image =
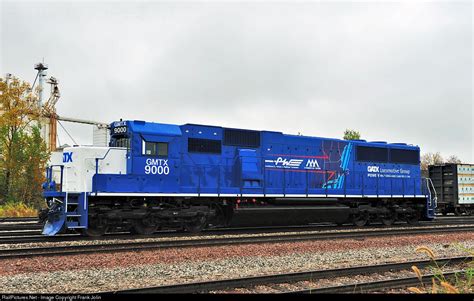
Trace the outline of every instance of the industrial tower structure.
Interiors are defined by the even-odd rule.
[[[38,105],[41,110],[41,116],[38,118],[41,126],[41,135],[51,152],[57,151],[57,125],[59,121],[63,121],[91,125],[93,126],[93,145],[102,146],[107,146],[109,137],[108,128],[108,124],[94,121],[59,116],[56,112],[56,105],[61,95],[58,86],[58,81],[55,77],[51,77],[45,80],[50,86],[50,95],[46,102],[44,100],[44,86],[45,78],[47,75],[46,70],[48,69],[48,65],[43,63],[36,63],[33,69],[37,70],[37,75],[33,84],[32,90],[38,78]]]

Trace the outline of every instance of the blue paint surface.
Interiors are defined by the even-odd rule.
[[[289,135],[278,132],[260,131],[260,146],[253,148],[222,144],[225,129],[221,127],[189,124],[179,126],[137,121],[124,121],[120,126],[127,125],[127,136],[131,141],[131,148],[128,158],[126,175],[94,175],[94,192],[199,193],[250,193],[265,194],[326,194],[371,196],[376,195],[421,195],[421,176],[419,164],[400,164],[356,161],[356,146],[365,146],[419,151],[419,147],[400,144],[372,143],[358,140],[350,141],[326,138]],[[216,140],[222,143],[221,153],[193,153],[188,151],[188,138]],[[158,157],[142,155],[143,140],[147,141],[168,143],[168,157]],[[158,172],[150,174],[146,172],[151,160]],[[112,145],[115,138],[112,134]]]

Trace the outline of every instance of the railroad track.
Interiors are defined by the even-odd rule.
[[[38,221],[38,217],[0,217],[0,223],[5,222],[25,222]]]
[[[207,229],[202,232],[235,231],[250,231],[254,230],[256,231],[276,229],[288,229],[289,232],[293,229],[316,228],[352,229],[356,227],[350,224],[342,226],[337,226],[331,223],[313,223],[315,224],[297,225],[260,226],[247,226],[227,228]],[[25,222],[21,221],[22,222],[9,223],[5,224],[0,221],[0,236],[2,236],[8,232],[12,232],[11,236],[16,235],[22,235],[23,230],[36,230],[38,235],[40,235],[42,228],[41,224],[30,221]],[[474,224],[474,217],[441,217],[434,221],[420,221],[419,225],[444,225],[467,224]],[[380,223],[376,223],[365,227],[366,228],[387,228]],[[404,222],[398,222],[390,227],[396,227],[411,226]],[[166,230],[165,232],[177,232],[174,230]],[[156,233],[163,232],[162,230]]]
[[[430,266],[433,262],[428,260],[393,263],[368,266],[361,266],[323,270],[316,270],[303,272],[278,274],[211,281],[199,282],[132,289],[101,292],[109,294],[132,294],[140,293],[144,294],[153,293],[204,293],[212,291],[227,291],[238,288],[251,288],[257,286],[269,286],[281,284],[295,283],[303,281],[311,281],[340,277],[350,277],[358,275],[367,275],[398,271],[409,270],[414,265],[421,269]],[[420,284],[418,277],[406,277],[379,281],[362,282],[343,285],[315,288],[297,288],[293,290],[284,290],[279,293],[343,293],[350,292],[352,293],[403,287]],[[454,257],[437,260],[438,265],[458,265],[473,259],[471,257]],[[429,282],[433,275],[427,275],[422,279]],[[445,277],[455,273],[444,273]]]
[[[39,224],[32,222],[39,222],[38,217],[0,217],[0,230],[8,224],[5,223],[18,224],[22,224],[39,225]],[[437,222],[438,221],[445,220],[449,220],[462,222],[467,220],[471,220],[474,221],[474,216],[444,216],[440,215],[436,217]],[[331,223],[325,223],[329,225]]]
[[[20,223],[22,224],[13,223],[4,225],[0,225],[0,231],[8,231],[27,230],[35,230],[39,232],[42,228],[42,225],[35,223],[31,222],[33,223]]]
[[[316,294],[339,293],[365,293],[377,291],[385,291],[389,289],[404,288],[412,286],[420,286],[420,279],[416,277],[402,277],[404,278],[391,279],[376,281],[372,281],[335,286],[318,288],[310,288],[282,293],[301,294]],[[438,274],[430,274],[422,276],[421,281],[424,283],[430,283],[431,279]],[[456,270],[458,271],[446,272],[443,274],[446,278],[450,278],[456,275],[456,274],[464,272],[463,270]]]
[[[77,233],[62,234],[51,237],[43,236],[40,229],[32,229],[4,231],[0,230],[0,244],[11,244],[24,243],[47,242],[71,241],[94,240],[123,239],[178,237],[189,237],[189,233],[180,234],[173,230],[161,231],[149,236],[140,236],[132,235],[128,232],[122,232],[110,233],[100,238],[84,237]],[[280,233],[299,231],[332,230],[342,231],[347,230],[382,229],[387,230],[387,227],[382,225],[373,225],[362,228],[357,228],[353,226],[335,226],[331,224],[312,224],[310,225],[276,226],[268,227],[255,227],[227,228],[209,229],[202,232],[203,235],[218,235],[249,234]],[[429,227],[443,225],[474,225],[474,219],[466,219],[454,220],[450,219],[434,222],[421,222],[417,227]],[[390,228],[408,229],[414,227],[405,223],[392,225]]]
[[[195,236],[188,236],[183,239],[179,238],[174,240],[144,241],[120,242],[116,243],[112,242],[102,241],[102,243],[82,245],[56,246],[25,248],[0,249],[0,259],[11,258],[18,258],[38,256],[48,256],[69,255],[95,253],[133,251],[156,249],[196,247],[206,247],[241,244],[251,244],[272,243],[325,240],[333,239],[358,239],[362,240],[369,237],[424,234],[461,232],[462,231],[474,231],[474,225],[464,226],[444,228],[433,228],[427,227],[412,229],[414,228],[406,228],[386,230],[377,230],[347,231],[331,232],[325,231],[313,233],[294,233],[274,235],[273,234],[265,235],[243,236],[216,238],[206,238],[200,239]]]
[[[0,218],[0,237],[9,236],[30,236],[34,234],[41,236],[42,225],[36,222],[39,220],[36,218]],[[204,232],[229,231],[249,231],[253,230],[258,231],[272,229],[288,229],[289,232],[293,229],[310,228],[319,228],[350,229],[355,227],[351,225],[347,226],[336,226],[330,223],[319,223],[321,224],[300,225],[278,226],[252,227],[225,228],[205,230]],[[474,217],[466,216],[468,217],[449,216],[451,217],[438,217],[438,219],[434,221],[422,221],[421,224],[438,225],[444,225],[465,224],[474,223]],[[392,227],[403,226],[407,226],[406,223],[401,222],[393,225]],[[380,224],[370,225],[370,228],[386,227]],[[173,230],[165,231],[166,232],[173,232]]]

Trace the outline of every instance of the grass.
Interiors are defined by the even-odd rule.
[[[438,264],[435,259],[436,255],[430,248],[423,246],[416,248],[416,252],[427,254],[433,262],[433,272],[434,276],[429,284],[425,285],[422,281],[422,273],[416,266],[412,266],[412,269],[416,275],[420,280],[420,287],[409,287],[408,290],[414,293],[430,293],[434,294],[438,293],[445,294],[466,294],[466,293],[470,294],[474,293],[474,261],[471,261],[466,269],[461,273],[456,273],[455,277],[449,279],[443,275],[443,267]],[[471,255],[474,255],[474,250],[471,250],[461,247],[461,249]]]
[[[20,202],[10,202],[3,205],[0,205],[0,217],[36,217],[38,214],[37,210],[33,207],[32,207]]]

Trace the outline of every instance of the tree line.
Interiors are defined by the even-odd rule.
[[[45,167],[50,155],[48,148],[40,133],[41,126],[39,121],[42,114],[41,108],[38,103],[38,90],[33,91],[28,83],[14,77],[10,78],[0,78],[0,197],[0,205],[10,202],[21,202],[38,208],[42,202],[42,192],[41,185],[45,179]]]

